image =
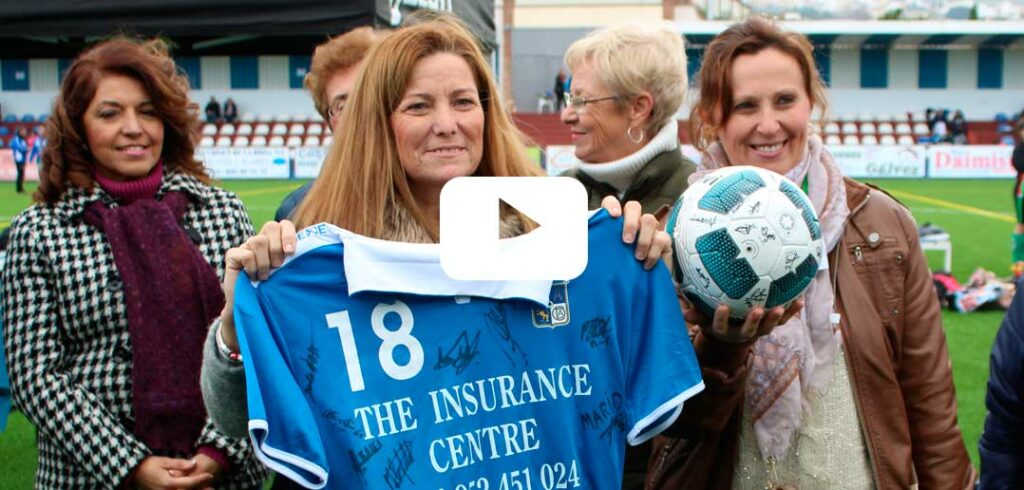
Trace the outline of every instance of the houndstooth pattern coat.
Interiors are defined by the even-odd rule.
[[[132,352],[123,290],[105,234],[84,222],[81,215],[90,202],[111,199],[98,185],[92,193],[72,186],[53,206],[34,205],[14,218],[6,265],[2,274],[3,334],[14,402],[38,429],[39,464],[35,484],[37,488],[70,489],[112,488],[122,485],[131,472],[151,451],[131,433],[134,420],[131,382]],[[209,263],[221,274],[226,251],[253,235],[253,227],[240,200],[232,193],[205,185],[193,177],[177,173],[165,174],[159,193],[182,191],[192,202],[181,222]],[[246,439],[231,439],[218,432],[208,420],[196,444],[216,446],[229,458],[232,473],[218,488],[252,488],[260,485],[266,472],[254,457]]]

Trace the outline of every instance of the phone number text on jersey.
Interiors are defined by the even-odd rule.
[[[568,464],[562,462],[548,463],[542,464],[536,473],[532,473],[530,468],[508,471],[495,478],[480,477],[448,488],[443,487],[438,490],[489,490],[493,488],[500,490],[532,490],[536,488],[546,490],[557,490],[581,487],[581,483],[576,460],[574,459]],[[492,479],[497,484],[492,484]]]

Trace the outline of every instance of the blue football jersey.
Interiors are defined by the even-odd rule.
[[[0,433],[5,430],[11,406],[10,389],[6,366],[4,351],[4,343],[2,335],[2,329],[0,329]],[[0,258],[1,263],[3,258]]]
[[[234,311],[245,367],[251,435],[258,457],[272,469],[308,488],[364,489],[525,490],[620,488],[626,442],[638,445],[667,427],[678,415],[684,401],[704,388],[701,376],[667,269],[662,265],[649,272],[633,256],[634,248],[621,242],[622,222],[599,210],[589,220],[589,263],[582,275],[569,281],[517,282],[455,281],[441,271],[438,245],[390,242],[363,237],[324,223],[300,231],[296,253],[266,281],[255,283],[242,276],[236,286]]]

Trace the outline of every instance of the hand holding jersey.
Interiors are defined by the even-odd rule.
[[[225,257],[225,267],[222,286],[225,294],[225,303],[220,322],[220,337],[232,352],[239,352],[233,317],[234,290],[240,271],[244,269],[250,278],[266,279],[269,275],[270,270],[283,264],[286,257],[295,251],[296,231],[291,221],[283,220],[279,222],[270,221],[263,225],[260,232],[238,247],[229,249]]]
[[[264,464],[309,488],[391,488],[407,483],[439,489],[470,485],[486,488],[596,488],[606,481],[621,481],[624,440],[637,445],[672,423],[684,401],[704,387],[665,267],[643,272],[626,244],[616,243],[622,232],[619,223],[600,210],[590,221],[590,267],[576,280],[553,283],[452,281],[440,271],[437,245],[374,240],[323,223],[301,231],[296,253],[266,281],[254,283],[240,277],[236,291],[235,319],[245,363],[250,433]]]
[[[296,232],[294,224],[288,220],[266,222],[258,234],[239,247],[230,249],[226,255],[223,285],[226,301],[221,318],[221,338],[232,352],[239,352],[233,318],[234,288],[240,271],[244,269],[250,278],[266,279],[272,269],[280,266],[296,249]],[[639,202],[631,201],[622,206],[614,196],[607,196],[601,204],[614,219],[623,216],[622,241],[627,244],[635,243],[635,258],[644,262],[644,269],[651,270],[660,259],[664,261],[671,252],[671,238],[664,230],[664,226],[655,215],[641,213]]]

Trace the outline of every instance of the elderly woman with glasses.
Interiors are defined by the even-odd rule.
[[[564,59],[572,74],[571,91],[565,95],[566,106],[561,115],[563,122],[570,126],[580,165],[564,174],[580,180],[588,191],[591,209],[603,203],[607,207],[618,206],[611,196],[625,202],[625,216],[629,218],[645,213],[640,220],[645,229],[650,227],[653,216],[661,216],[688,187],[688,179],[697,167],[682,155],[678,139],[678,127],[674,116],[681,106],[687,85],[685,52],[681,35],[666,27],[617,26],[596,31],[570,46]],[[714,328],[727,339],[746,331],[768,331],[798,313],[804,302],[798,299],[789,309],[752,310],[743,324],[725,324],[724,317],[718,318]],[[627,447],[623,485],[625,489],[643,489],[651,445]],[[703,398],[714,399],[719,395],[720,385],[709,384]],[[689,328],[691,337],[695,337],[699,329],[695,326]]]
[[[600,29],[573,43],[566,52],[565,61],[572,75],[570,90],[564,94],[565,106],[561,113],[561,121],[570,127],[576,156],[581,164],[563,174],[580,181],[587,190],[591,209],[600,206],[603,199],[612,196],[626,203],[626,215],[645,213],[658,214],[659,209],[667,210],[687,187],[688,178],[695,169],[695,164],[685,158],[680,149],[677,123],[674,116],[682,103],[687,85],[686,59],[682,36],[665,26],[651,27],[625,25]],[[627,447],[624,488],[642,488],[650,446]]]
[[[637,200],[644,213],[654,213],[660,208],[671,205],[687,187],[687,179],[696,166],[682,156],[678,139],[678,127],[674,116],[682,103],[687,85],[686,60],[682,37],[667,27],[643,27],[630,25],[601,29],[572,44],[565,55],[565,62],[572,74],[571,88],[565,95],[566,108],[561,112],[561,121],[570,127],[576,156],[582,163],[565,174],[582,182],[588,191],[591,208],[596,208],[606,196],[616,196],[621,202]]]

